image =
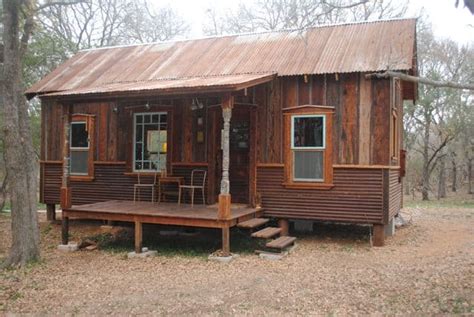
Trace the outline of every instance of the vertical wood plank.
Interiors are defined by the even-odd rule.
[[[299,76],[297,77],[298,81],[298,105],[306,105],[310,103],[310,88],[311,88],[309,76],[307,77],[307,81],[306,83],[304,79],[305,77],[303,76]]]
[[[223,256],[229,256],[230,254],[230,228],[227,226],[222,228],[222,248]]]
[[[371,164],[376,165],[389,165],[390,163],[389,156],[390,158],[390,143],[389,145],[390,137],[390,80],[372,80],[372,92],[373,100],[371,112],[372,113],[371,120]]]
[[[192,125],[191,121],[193,116],[191,108],[191,99],[186,99],[184,104],[182,122],[183,144],[183,154],[184,162],[192,162],[193,158],[192,129]]]
[[[134,240],[135,246],[135,253],[137,254],[142,252],[142,242],[143,236],[142,227],[142,223],[138,221],[135,221],[135,242]]]
[[[281,79],[275,81],[275,88],[271,97],[271,101],[273,105],[272,110],[272,125],[268,126],[272,130],[267,132],[270,134],[269,143],[271,149],[270,153],[269,162],[274,163],[281,163],[283,154],[282,140],[283,136],[282,120],[282,108],[284,107],[284,103],[282,97],[282,83]]]
[[[118,133],[117,128],[117,122],[118,118],[117,114],[112,110],[116,107],[115,103],[109,103],[107,108],[108,120],[108,128],[107,137],[108,141],[107,150],[108,150],[107,159],[109,161],[117,161],[117,137]]]
[[[108,122],[107,109],[107,103],[101,103],[97,105],[99,109],[97,113],[98,115],[98,121],[97,119],[98,127],[97,131],[98,133],[98,155],[97,157],[99,161],[107,161],[107,137],[108,131],[107,126]]]
[[[258,126],[259,132],[257,138],[257,160],[259,163],[268,162],[268,151],[267,136],[269,132],[266,125],[269,108],[269,100],[267,97],[268,91],[273,91],[275,84],[275,80],[269,83],[257,86],[255,90],[255,102],[257,105],[257,112]]]
[[[172,130],[173,136],[173,140],[171,150],[172,148],[172,162],[182,162],[182,133],[181,129],[177,128],[182,126],[182,114],[183,106],[180,102],[174,101],[173,104],[173,132]]]
[[[324,93],[325,95],[324,86],[324,76],[320,75],[311,75],[312,79],[311,82],[312,86],[311,91],[311,104],[316,105],[324,105]],[[328,106],[333,106],[329,104],[328,104]]]
[[[359,164],[363,165],[367,165],[370,163],[371,129],[370,130],[371,114],[371,102],[372,104],[371,95],[372,97],[371,90],[372,85],[371,80],[365,79],[365,75],[360,73],[360,91],[359,114]]]
[[[325,97],[328,106],[331,106],[335,108],[335,111],[333,125],[333,164],[340,164],[339,156],[339,152],[341,139],[342,112],[341,105],[341,85],[339,80],[336,80],[335,76],[331,75],[327,77]]]
[[[339,162],[343,164],[357,164],[358,160],[357,148],[358,142],[358,95],[358,77],[354,74],[347,74],[341,79],[342,91],[342,101],[340,109],[340,120],[341,124],[339,150]]]
[[[61,234],[61,238],[63,246],[68,244],[69,232],[69,218],[63,215],[62,219]]]
[[[255,108],[250,109],[250,133],[249,164],[249,202],[250,206],[255,207],[256,202],[257,182],[257,169],[256,165],[257,157],[257,136],[258,132],[257,127],[257,112]]]

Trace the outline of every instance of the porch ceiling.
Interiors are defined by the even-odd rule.
[[[111,95],[133,95],[138,93],[175,94],[218,92],[228,92],[235,91],[247,88],[270,81],[276,77],[277,73],[265,73],[263,74],[245,74],[199,77],[145,81],[140,81],[113,83],[91,88],[82,88],[53,92],[42,95],[48,97],[98,96]]]

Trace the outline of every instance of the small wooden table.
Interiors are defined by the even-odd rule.
[[[178,192],[176,192],[176,197],[178,194],[180,185],[184,184],[184,177],[176,176],[165,176],[163,177],[159,177],[158,182],[158,202],[159,204],[161,200],[162,190],[162,184],[170,184],[175,183],[178,187]]]

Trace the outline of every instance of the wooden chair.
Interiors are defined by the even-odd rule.
[[[201,189],[202,193],[203,204],[205,204],[205,186],[207,174],[207,171],[203,170],[196,169],[191,171],[191,184],[189,185],[180,185],[179,187],[178,200],[178,204],[182,203],[181,202],[182,191],[187,189],[191,191],[191,204],[193,208],[194,202],[194,194],[196,189]]]
[[[138,193],[138,201],[140,198],[140,189],[143,188],[148,188],[151,190],[152,198],[152,202],[155,202],[155,196],[154,198],[156,187],[157,175],[156,171],[154,174],[153,172],[153,183],[143,183],[140,176],[140,173],[137,174],[138,178],[138,183],[136,184],[134,184],[134,202],[136,201],[137,195],[137,191]]]

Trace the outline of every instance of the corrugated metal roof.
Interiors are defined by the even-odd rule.
[[[304,30],[259,33],[130,46],[102,48],[79,52],[29,89],[26,94],[38,94],[85,89],[94,89],[99,93],[99,88],[111,85],[130,84],[136,89],[140,83],[188,78],[207,78],[211,76],[217,76],[247,74],[276,73],[280,76],[333,73],[381,71],[386,69],[407,70],[412,69],[415,40],[416,19],[401,19],[317,27]]]
[[[50,93],[46,93],[45,96],[97,95],[114,93],[115,94],[128,93],[132,94],[138,92],[142,93],[150,91],[169,94],[188,92],[192,89],[198,88],[203,91],[230,91],[243,89],[265,82],[269,81],[276,77],[276,74],[241,74],[239,75],[230,75],[203,77],[198,77],[178,79],[132,82],[123,82],[108,84],[100,86],[73,89],[69,90]]]

